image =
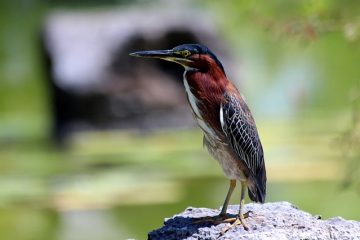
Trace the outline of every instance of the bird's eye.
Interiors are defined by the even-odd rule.
[[[187,57],[192,54],[191,53],[191,52],[187,50],[185,50],[181,52],[181,53],[183,57]]]

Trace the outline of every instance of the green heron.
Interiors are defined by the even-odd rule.
[[[266,173],[263,150],[254,120],[249,108],[241,95],[233,83],[227,79],[223,66],[216,56],[205,46],[200,44],[183,44],[169,50],[161,50],[134,52],[130,56],[150,58],[157,58],[177,63],[181,65],[185,68],[183,79],[188,101],[192,111],[193,115],[204,134],[203,141],[209,152],[220,164],[226,176],[230,181],[230,186],[227,194],[220,214],[216,219],[223,221],[232,219],[233,225],[242,224],[246,230],[248,226],[245,224],[243,210],[246,189],[251,200],[257,202],[264,203],[266,194]],[[238,180],[241,184],[241,194],[239,212],[236,218],[228,218],[226,213],[229,201]]]

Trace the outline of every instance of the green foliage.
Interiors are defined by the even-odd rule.
[[[256,89],[257,96],[265,94],[277,78],[277,74],[286,71],[283,66],[294,67],[303,59],[308,65],[300,66],[300,71],[309,71],[310,75],[300,80],[305,84],[310,84],[306,94],[308,98],[300,110],[336,111],[348,107],[350,103],[349,98],[350,93],[360,78],[357,65],[360,60],[360,19],[358,14],[360,7],[357,1],[312,1],[308,0],[294,1],[282,1],[267,1],[260,4],[255,1],[231,1],[210,3],[206,1],[212,11],[212,15],[216,18],[222,33],[228,39],[233,55],[239,55],[243,64],[254,61],[260,64],[260,70],[266,73],[260,78],[264,79],[259,87],[252,85],[252,89]],[[256,82],[252,79],[246,79],[250,82]],[[267,88],[262,92],[261,86]],[[250,69],[254,72],[258,69]],[[292,76],[288,77],[289,82]]]
[[[40,28],[45,6],[37,1],[31,4],[27,1],[1,1],[0,4],[0,73],[0,137],[12,139],[45,136],[48,126],[48,105],[46,89],[46,83],[43,74],[42,64],[40,56],[40,45],[39,40]]]
[[[338,143],[342,148],[342,158],[347,161],[347,169],[343,184],[346,188],[354,184],[357,186],[358,191],[360,191],[360,148],[359,150],[360,142],[360,96],[358,91],[353,91],[353,111],[352,122],[348,130],[343,133],[338,139]]]

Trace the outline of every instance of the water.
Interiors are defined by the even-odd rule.
[[[121,205],[121,198],[118,205],[109,208],[89,209],[77,209],[61,211],[17,203],[16,207],[2,208],[0,212],[0,231],[3,239],[43,239],[49,240],[53,239],[72,240],[123,239],[127,238],[144,239],[149,231],[161,226],[164,218],[184,210],[188,206],[219,208],[226,193],[227,182],[221,178],[191,178],[183,181],[183,196],[176,201],[167,203],[139,204],[129,204]],[[324,218],[340,215],[347,218],[359,220],[360,212],[359,208],[355,207],[359,197],[355,191],[341,191],[335,182],[307,182],[305,183],[277,183],[268,185],[269,192],[267,201],[289,201],[315,215],[320,215]],[[236,204],[239,194],[238,190],[233,196],[232,204]]]
[[[187,130],[185,131],[167,131],[144,135],[136,132],[105,132],[85,133],[74,136],[65,151],[49,146],[46,141],[10,142],[0,150],[1,165],[0,192],[0,233],[2,238],[18,240],[29,239],[63,240],[122,239],[127,238],[144,239],[149,231],[161,226],[165,218],[182,211],[189,206],[200,207],[219,208],[223,202],[229,183],[224,177],[216,161],[212,160],[201,146],[201,131]],[[324,218],[340,215],[345,218],[360,220],[360,209],[356,207],[359,200],[359,195],[354,188],[342,189],[341,181],[344,177],[346,161],[339,161],[341,156],[336,145],[337,129],[331,128],[338,120],[332,118],[333,122],[311,119],[304,121],[267,121],[258,123],[260,134],[264,145],[268,175],[268,186],[267,201],[288,201],[313,214],[320,215]],[[231,204],[238,204],[240,192],[237,188],[231,200]]]

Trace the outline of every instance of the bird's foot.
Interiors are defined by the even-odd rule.
[[[224,235],[225,233],[231,229],[235,228],[238,225],[242,225],[245,230],[249,230],[249,228],[245,220],[245,218],[248,218],[250,213],[252,213],[252,211],[248,211],[247,213],[239,215],[235,218],[229,218],[224,220],[224,222],[229,223],[231,223],[231,225],[226,227],[223,229],[222,230],[220,235]]]
[[[239,214],[238,216],[230,218],[226,218],[221,222],[226,223],[233,223],[237,221],[239,218],[240,220],[240,218]],[[244,217],[241,217],[243,219],[245,219],[249,217],[251,213],[252,214],[254,213],[251,211],[249,211],[242,215]]]

